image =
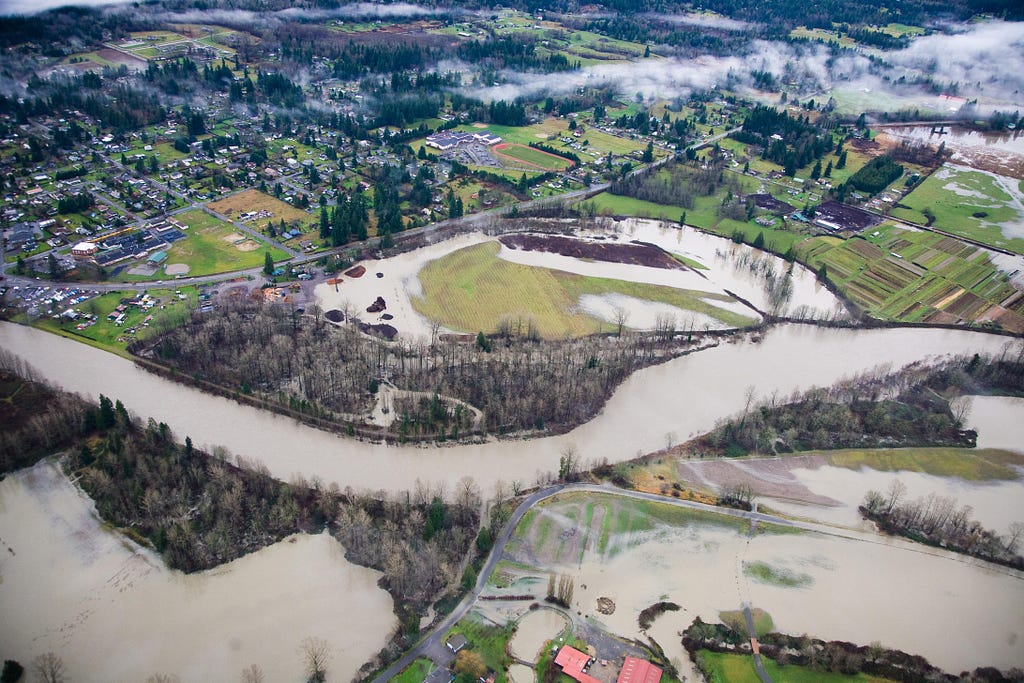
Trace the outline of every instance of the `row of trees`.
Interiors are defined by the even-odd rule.
[[[1018,568],[1024,568],[1024,558],[1018,552],[1024,532],[1024,522],[1011,523],[1005,536],[985,528],[971,517],[973,510],[969,505],[958,506],[955,497],[931,494],[912,500],[906,500],[907,487],[901,480],[894,480],[885,492],[870,489],[859,509],[863,516],[878,523],[881,528],[887,532],[904,536],[990,561],[1009,565]]]

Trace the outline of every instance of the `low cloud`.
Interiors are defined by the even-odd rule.
[[[650,18],[669,23],[690,25],[699,27],[712,28],[730,31],[747,31],[755,26],[751,23],[721,16],[697,13],[674,14],[649,13],[644,15]]]
[[[0,4],[0,16],[23,15],[34,15],[49,10],[69,6],[95,7],[126,3],[130,0],[3,0]]]

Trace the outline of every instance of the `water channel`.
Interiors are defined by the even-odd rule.
[[[524,441],[498,441],[442,447],[369,444],[313,429],[295,421],[172,382],[142,370],[126,359],[35,329],[2,322],[0,326],[0,344],[32,365],[43,377],[68,390],[95,397],[99,393],[121,400],[131,412],[167,423],[180,440],[189,435],[197,446],[218,446],[266,465],[274,476],[288,481],[295,473],[361,489],[395,491],[409,490],[419,481],[446,484],[450,490],[463,477],[471,474],[486,493],[499,481],[531,484],[541,472],[557,471],[560,453],[573,444],[586,462],[606,458],[612,462],[627,460],[712,429],[716,420],[740,412],[748,387],[760,398],[829,384],[883,364],[895,368],[924,358],[976,352],[999,352],[1010,339],[974,332],[938,329],[847,330],[788,324],[771,329],[757,342],[746,335],[713,348],[639,371],[622,384],[595,418],[567,434]]]

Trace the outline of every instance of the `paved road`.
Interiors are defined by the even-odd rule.
[[[764,668],[761,656],[759,652],[753,652],[754,665],[758,675],[762,683],[774,683]],[[749,635],[752,641],[757,639],[757,635],[752,615],[751,610],[748,604],[743,604],[743,611]]]

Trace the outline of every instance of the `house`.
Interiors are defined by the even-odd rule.
[[[457,653],[468,644],[468,640],[464,634],[457,634],[446,640],[446,645],[453,653]]]
[[[662,669],[645,660],[627,656],[624,663],[618,679],[618,683],[659,683],[662,675]]]
[[[562,668],[562,672],[580,683],[600,683],[597,679],[585,672],[585,671],[593,661],[589,655],[569,646],[563,646],[558,652],[555,658],[554,663]]]

